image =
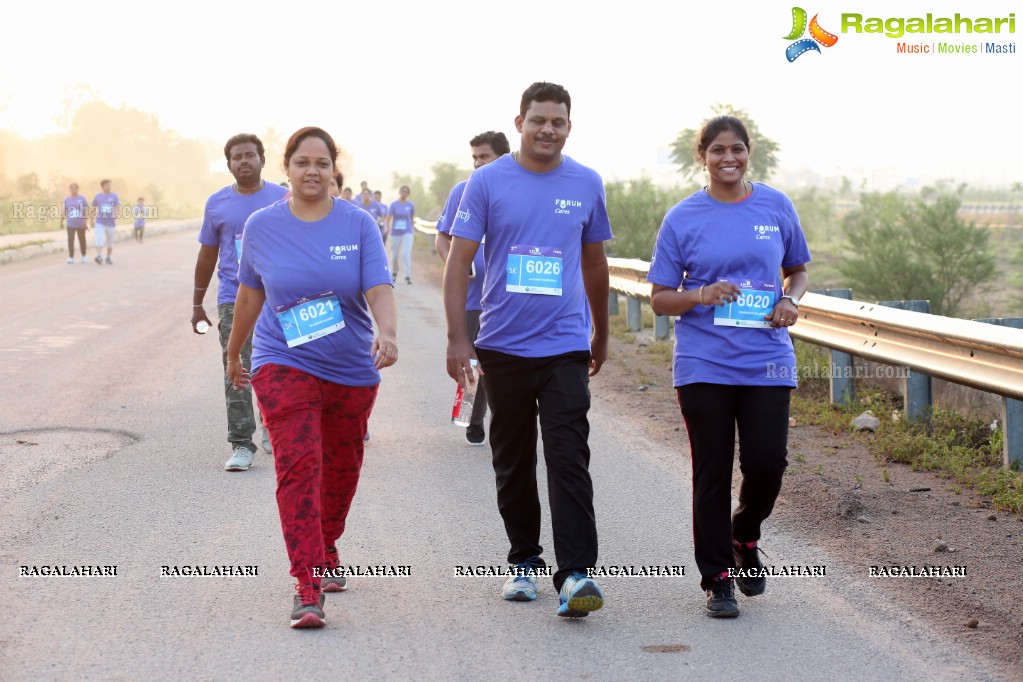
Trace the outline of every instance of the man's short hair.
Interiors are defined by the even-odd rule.
[[[470,147],[477,147],[485,144],[490,146],[498,157],[511,152],[509,140],[503,132],[492,131],[488,131],[475,136],[470,141]]]
[[[520,104],[520,115],[524,118],[531,102],[540,102],[553,101],[553,102],[565,104],[567,112],[570,118],[571,108],[571,99],[569,93],[563,86],[556,84],[544,82],[535,82],[525,90],[522,96]]]
[[[258,154],[261,160],[265,161],[265,153],[263,144],[259,138],[253,134],[238,134],[230,138],[225,145],[224,150],[226,160],[230,163],[231,157],[231,148],[237,144],[252,143],[256,145]]]

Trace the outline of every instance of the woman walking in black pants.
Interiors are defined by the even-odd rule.
[[[767,584],[757,555],[762,523],[770,514],[781,487],[786,462],[790,391],[796,386],[795,356],[787,330],[798,318],[798,303],[808,284],[806,264],[811,258],[792,202],[777,189],[744,180],[750,155],[750,141],[744,124],[737,118],[722,115],[705,123],[696,151],[709,176],[709,184],[669,210],[660,229],[648,278],[652,285],[652,306],[655,314],[677,316],[673,370],[678,399],[690,440],[693,469],[693,508],[695,553],[710,617],[736,617],[738,613],[732,578],[747,597],[763,593]],[[739,432],[741,483],[738,507],[730,519],[732,475],[736,426]]]

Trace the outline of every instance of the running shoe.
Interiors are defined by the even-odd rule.
[[[601,609],[604,602],[604,596],[596,581],[582,573],[572,573],[564,582],[560,591],[560,605],[556,614],[561,617],[576,618],[586,617],[590,612]]]
[[[295,589],[299,592],[294,596],[293,609],[290,622],[291,628],[314,628],[323,627],[326,623],[326,618],[322,608],[324,599],[323,594],[312,585],[297,585]]]
[[[74,264],[74,260],[73,257],[71,257],[66,260],[67,264]]]
[[[111,265],[113,264],[111,259],[108,255],[105,260],[105,264]]]
[[[273,451],[268,431],[264,428],[263,430],[262,447],[266,453],[272,456],[273,455]]]
[[[364,443],[369,443],[371,438],[370,433],[368,429],[364,437]]]
[[[348,587],[346,576],[340,575],[338,576],[323,576],[321,579],[321,588],[323,592],[341,592],[346,591]]]
[[[733,540],[733,553],[737,568],[745,572],[754,572],[752,576],[735,577],[736,585],[745,596],[756,596],[764,593],[766,588],[766,576],[761,575],[764,567],[757,553],[764,553],[755,542],[743,543]]]
[[[725,574],[714,580],[710,588],[706,590],[707,595],[706,612],[709,617],[718,618],[735,618],[740,614],[734,594],[734,581]]]
[[[85,257],[84,254],[81,258],[80,263],[85,264],[87,261],[86,255]]]
[[[466,440],[470,445],[481,446],[485,444],[485,432],[482,426],[474,425],[470,424],[466,430]]]
[[[534,601],[537,597],[537,581],[534,575],[511,575],[503,585],[501,596],[503,599],[511,601]],[[520,564],[515,567],[517,571],[525,571],[529,570],[530,566],[526,564]]]
[[[232,456],[226,463],[224,467],[226,471],[245,471],[252,467],[254,456],[254,452],[245,447],[239,446],[234,449]]]
[[[103,262],[102,257],[98,255],[94,259],[97,264],[102,264]]]
[[[347,589],[347,580],[346,576],[325,575],[321,577],[321,588],[322,592],[341,592]],[[336,547],[332,547],[325,550],[325,569],[324,573],[329,573],[334,571],[339,568],[340,563]]]
[[[405,279],[406,283],[411,286],[412,282],[411,278],[407,276]]]

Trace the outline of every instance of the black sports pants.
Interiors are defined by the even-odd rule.
[[[743,386],[697,383],[675,388],[690,440],[693,471],[693,509],[695,558],[702,578],[701,587],[708,588],[713,579],[734,566],[732,540],[747,542],[759,540],[762,522],[770,515],[780,490],[787,461],[787,436],[791,388],[775,386]],[[736,426],[738,427],[740,469],[743,476],[739,494],[739,505],[730,519],[731,492]]]

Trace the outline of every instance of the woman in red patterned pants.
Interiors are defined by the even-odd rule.
[[[326,623],[322,593],[345,590],[347,579],[334,571],[340,564],[337,548],[356,489],[363,459],[364,438],[380,380],[379,370],[397,361],[396,316],[391,277],[382,240],[372,216],[350,203],[330,197],[329,190],[338,152],[329,134],[318,128],[304,128],[293,134],[286,147],[284,160],[293,196],[254,213],[246,222],[242,242],[234,325],[228,345],[228,375],[236,387],[250,383],[250,372],[240,364],[240,350],[245,339],[254,328],[251,381],[274,451],[279,513],[296,589],[291,616],[291,627],[321,627]]]

